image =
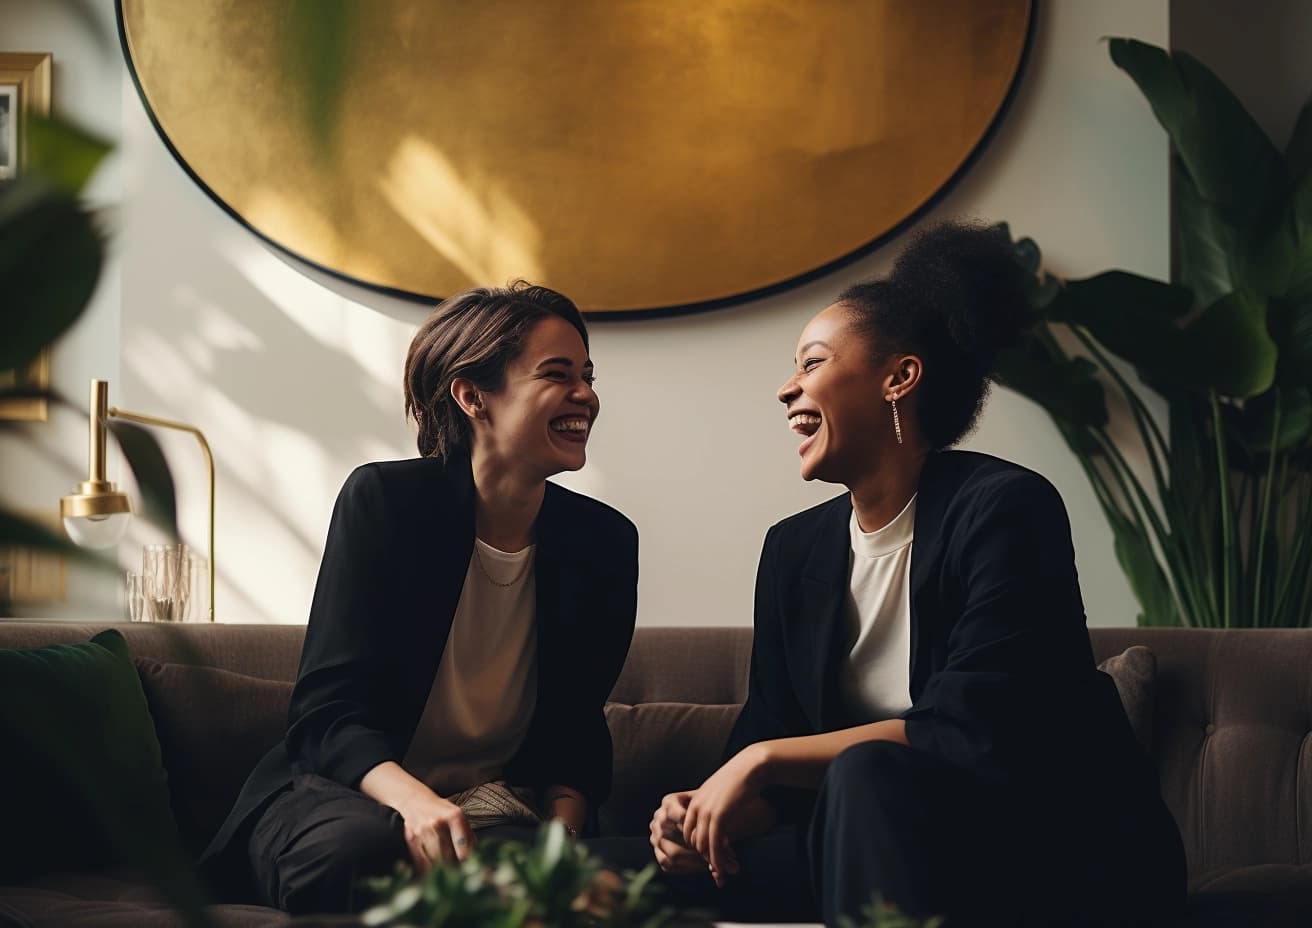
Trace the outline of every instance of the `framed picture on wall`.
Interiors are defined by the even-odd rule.
[[[52,58],[51,53],[18,53],[0,52],[0,186],[19,176],[26,162],[26,123],[31,116],[47,116],[51,110]],[[50,380],[50,359],[48,348],[22,370],[0,370],[0,419],[42,421],[48,418],[48,403],[44,396],[31,394],[49,389]]]
[[[0,180],[12,179],[17,173],[17,133],[18,87],[14,85],[0,86]]]

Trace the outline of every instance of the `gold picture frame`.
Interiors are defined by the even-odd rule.
[[[0,52],[0,184],[10,182],[20,174],[27,160],[25,122],[30,115],[48,116],[51,111],[53,59],[52,53],[22,53]],[[47,347],[25,369],[0,371],[0,391],[20,389],[25,391],[48,390],[50,383],[50,353]],[[44,396],[0,396],[0,420],[45,421],[48,417],[48,403]]]

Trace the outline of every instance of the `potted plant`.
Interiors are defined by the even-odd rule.
[[[1226,627],[1306,626],[1312,623],[1312,166],[1312,102],[1305,106],[1287,150],[1280,152],[1226,86],[1196,58],[1129,39],[1111,39],[1110,58],[1135,81],[1171,138],[1177,270],[1170,283],[1116,270],[1077,280],[1061,280],[1040,271],[1039,247],[1028,238],[1017,242],[1017,256],[1035,276],[1031,300],[1037,324],[1002,360],[998,382],[1034,400],[1049,414],[1085,471],[1114,533],[1116,555],[1141,606],[1140,625]],[[1112,409],[1132,423],[1130,443],[1118,442],[1110,426]],[[1146,460],[1142,478],[1131,462]]]

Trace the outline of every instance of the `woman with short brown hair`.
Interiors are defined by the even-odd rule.
[[[552,290],[519,282],[508,288],[475,288],[444,301],[418,329],[405,364],[405,408],[418,426],[419,459],[365,464],[351,474],[338,497],[319,574],[285,739],[260,762],[205,857],[213,868],[243,870],[265,902],[294,913],[345,911],[368,902],[354,892],[361,877],[387,872],[402,859],[418,867],[466,857],[481,834],[556,817],[575,835],[588,832],[611,783],[611,745],[602,707],[626,656],[636,613],[637,532],[619,511],[546,481],[550,475],[581,468],[599,408],[584,322],[574,303]]]

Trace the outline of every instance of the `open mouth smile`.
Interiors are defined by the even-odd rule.
[[[797,412],[789,415],[788,421],[791,430],[800,435],[804,436],[804,440],[799,447],[798,451],[799,455],[804,455],[813,442],[822,422],[821,416],[815,413],[803,412]]]
[[[555,418],[549,422],[551,430],[565,440],[580,443],[586,442],[590,433],[591,421],[588,416],[578,415],[568,415]]]

